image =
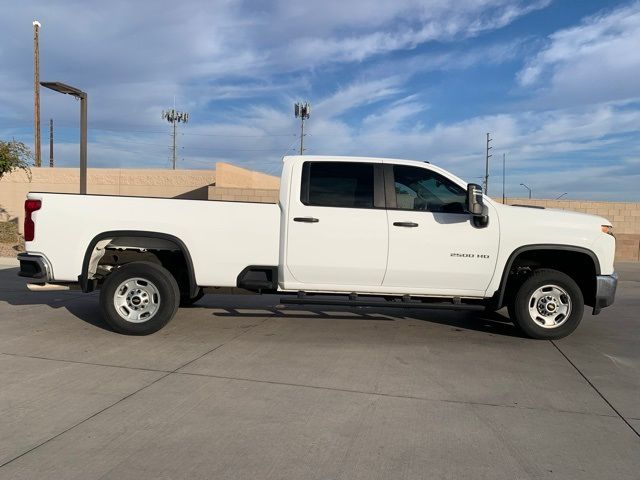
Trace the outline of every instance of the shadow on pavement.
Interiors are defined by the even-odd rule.
[[[278,295],[240,295],[206,295],[199,303],[182,311],[212,309],[212,315],[218,317],[249,318],[259,318],[270,317],[315,320],[347,320],[392,322],[398,320],[414,320],[449,326],[456,330],[469,330],[514,337],[522,336],[506,316],[499,313],[487,312],[472,312],[412,309],[392,307],[351,307],[317,306],[309,307],[297,305],[293,306],[280,306]],[[17,276],[17,268],[0,270],[0,301],[16,306],[48,306],[52,308],[64,308],[79,319],[101,329],[112,331],[107,323],[103,321],[98,302],[98,292],[87,294],[77,291],[31,292],[26,289],[26,279]]]

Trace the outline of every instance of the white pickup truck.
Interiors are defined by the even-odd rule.
[[[372,158],[293,156],[284,159],[278,204],[43,193],[29,193],[25,205],[26,252],[19,255],[21,276],[34,278],[31,289],[57,289],[78,288],[87,293],[99,287],[101,311],[113,330],[128,334],[149,334],[161,329],[174,315],[178,307],[193,304],[206,292],[252,291],[258,293],[282,293],[282,303],[498,310],[506,305],[511,320],[528,336],[541,339],[561,338],[571,333],[580,323],[586,304],[596,313],[613,302],[618,278],[614,271],[615,240],[610,222],[602,217],[548,209],[503,205],[482,194],[481,186],[467,183],[448,172],[426,162]]]

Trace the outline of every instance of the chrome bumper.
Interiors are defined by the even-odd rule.
[[[51,280],[51,270],[45,258],[39,255],[34,255],[26,253],[22,253],[17,256],[17,258],[20,263],[20,270],[17,274],[22,277],[32,278],[40,280],[44,282]]]
[[[614,303],[614,302],[618,279],[618,275],[615,272],[611,275],[600,275],[596,276],[596,291],[595,302],[593,308],[593,315],[599,314],[602,308],[609,306]]]

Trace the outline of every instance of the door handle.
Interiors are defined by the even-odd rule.
[[[417,223],[413,222],[394,222],[393,224],[394,226],[403,227],[407,227],[412,228],[420,226]]]
[[[318,223],[319,221],[319,219],[318,218],[310,217],[296,217],[293,219],[295,222],[314,223]]]

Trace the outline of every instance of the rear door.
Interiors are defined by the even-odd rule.
[[[389,233],[389,253],[387,271],[383,285],[411,289],[421,288],[425,294],[460,295],[482,295],[490,282],[495,267],[499,244],[499,225],[494,211],[489,211],[490,218],[488,226],[480,228],[475,226],[471,215],[465,212],[466,189],[430,168],[403,164],[385,164],[385,179],[387,183],[387,194]]]
[[[381,286],[387,265],[388,237],[387,213],[384,207],[383,164],[356,160],[348,162],[340,161],[306,161],[295,165],[292,178],[302,179],[291,191],[290,204],[287,214],[287,227],[286,266],[295,283],[310,285],[335,285],[336,290],[343,290],[353,286]]]

